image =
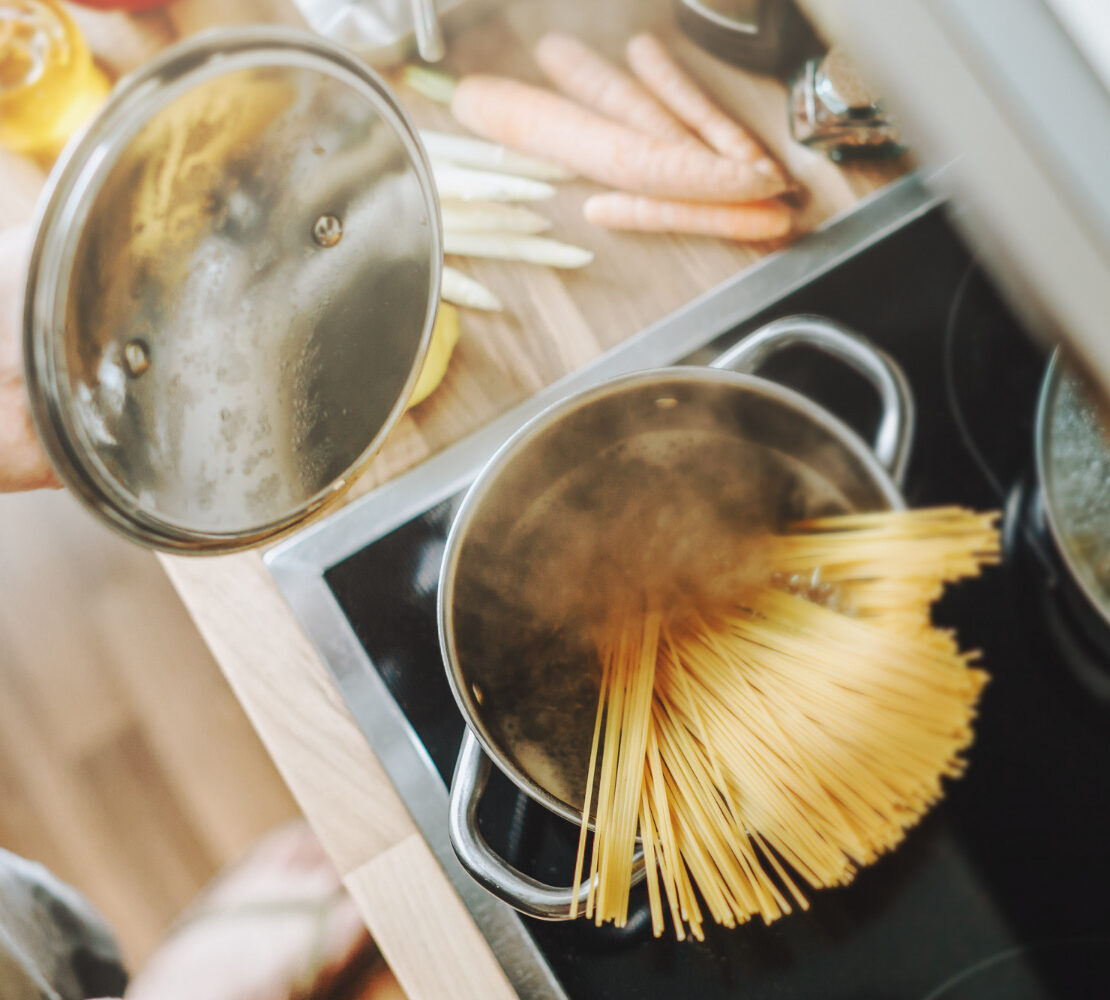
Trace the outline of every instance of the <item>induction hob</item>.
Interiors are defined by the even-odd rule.
[[[897,850],[862,872],[849,887],[813,893],[811,910],[765,925],[710,929],[704,944],[652,938],[643,900],[623,930],[525,919],[489,896],[457,865],[447,839],[447,792],[464,726],[445,678],[436,631],[436,588],[446,533],[465,487],[495,448],[530,416],[567,392],[638,367],[704,362],[768,320],[797,313],[818,313],[854,327],[892,355],[908,373],[917,403],[917,430],[904,492],[910,506],[949,503],[996,509],[1031,469],[1035,400],[1045,360],[983,280],[934,199],[913,176],[881,192],[852,213],[734,279],[450,450],[270,552],[266,562],[329,667],[358,722],[521,996],[616,1000],[625,997],[870,1000],[956,1000],[963,997],[1042,1000],[1110,995],[1110,974],[1101,958],[1110,947],[1110,918],[1102,899],[1110,888],[1110,720],[1061,667],[1059,649],[1033,608],[1046,585],[1033,558],[1012,559],[952,591],[937,608],[937,621],[958,628],[963,645],[980,649],[992,679],[985,692],[967,773]],[[578,831],[529,800],[495,769],[479,818],[484,836],[517,868],[554,885],[569,882]],[[869,437],[879,408],[859,377],[801,349],[776,358],[763,373],[811,396]]]

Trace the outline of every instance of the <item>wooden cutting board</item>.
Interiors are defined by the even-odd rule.
[[[447,261],[485,283],[506,305],[501,315],[462,309],[462,334],[442,388],[404,418],[353,493],[355,497],[491,420],[496,415],[776,249],[772,244],[743,245],[712,238],[610,232],[586,223],[580,210],[586,197],[602,189],[590,181],[578,180],[560,185],[555,199],[531,206],[554,219],[550,236],[594,251],[595,261],[579,271],[561,271],[530,264],[451,258]],[[544,82],[530,54],[536,38],[553,28],[579,35],[620,63],[625,40],[636,30],[653,30],[717,101],[758,134],[802,186],[796,211],[796,232],[807,232],[905,170],[902,161],[839,167],[789,138],[784,82],[737,69],[707,54],[677,30],[670,3],[659,0],[606,0],[605,4],[554,0],[517,0],[491,9],[450,40],[443,69],[449,73],[494,72],[537,83]],[[463,133],[446,109],[414,93],[391,75],[400,99],[419,126]]]

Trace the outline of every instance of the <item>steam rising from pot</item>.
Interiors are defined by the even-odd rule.
[[[615,605],[645,601],[668,610],[715,600],[716,593],[767,576],[755,538],[798,518],[887,505],[821,427],[757,393],[737,392],[737,386],[672,375],[664,387],[642,377],[621,391],[604,392],[548,426],[500,466],[465,529],[452,596],[455,649],[467,689],[482,691],[480,714],[490,739],[536,782],[574,809],[581,806],[600,671],[592,632]]]

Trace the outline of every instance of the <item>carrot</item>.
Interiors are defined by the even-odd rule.
[[[653,35],[643,33],[630,39],[626,47],[626,57],[634,73],[675,115],[689,126],[720,154],[740,161],[766,164],[765,169],[781,173],[781,168],[769,156],[753,135],[714,104]]]
[[[584,202],[583,213],[590,223],[608,228],[715,236],[746,242],[752,242],[776,239],[786,236],[791,230],[791,210],[785,203],[777,199],[738,204],[710,204],[686,201],[664,200],[618,192],[610,192],[592,196]]]
[[[552,32],[542,36],[534,49],[534,56],[542,72],[563,93],[582,104],[647,136],[670,142],[698,141],[642,84],[587,45],[572,36]]]
[[[479,135],[529,154],[553,160],[586,177],[610,186],[662,198],[717,202],[753,201],[775,196],[787,189],[783,177],[771,163],[742,163],[687,144],[669,143],[641,135],[625,126],[610,121],[553,92],[504,77],[478,74],[461,77],[450,96],[451,111],[459,122]]]

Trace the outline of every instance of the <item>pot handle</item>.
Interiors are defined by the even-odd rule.
[[[461,864],[480,885],[495,896],[528,916],[553,921],[570,919],[570,906],[576,894],[579,901],[579,914],[583,913],[589,887],[588,878],[576,887],[553,887],[521,873],[490,848],[479,830],[478,808],[490,774],[491,763],[471,730],[466,727],[451,786],[449,813],[449,835],[452,846]],[[642,861],[642,852],[637,851],[632,884],[643,879],[645,872]]]
[[[808,346],[835,357],[868,379],[879,393],[882,411],[873,446],[874,454],[896,485],[901,486],[908,462],[914,423],[914,407],[908,382],[903,372],[894,360],[859,334],[832,320],[814,315],[797,315],[776,320],[753,332],[712,362],[710,367],[754,374],[772,354],[794,346]]]

